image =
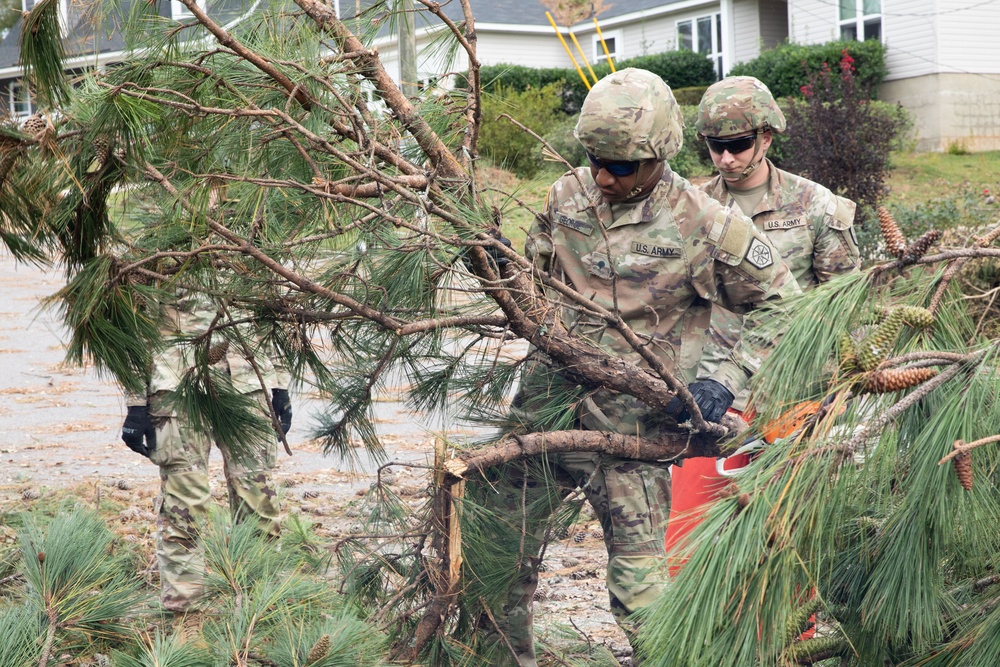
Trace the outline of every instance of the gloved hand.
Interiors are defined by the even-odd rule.
[[[156,429],[150,418],[147,406],[129,406],[122,430],[122,439],[130,449],[144,456],[148,457],[156,449]]]
[[[489,246],[483,246],[495,270],[499,269],[506,265],[510,260],[496,248],[491,245]],[[471,259],[468,254],[468,249],[462,255],[463,262],[469,272],[474,272],[474,270]],[[512,247],[511,240],[501,235],[497,239],[505,246],[509,248]]]
[[[287,434],[291,428],[292,418],[292,409],[290,401],[289,392],[285,389],[272,389],[272,408],[279,421],[283,434]]]
[[[711,422],[718,422],[732,404],[735,397],[725,386],[714,380],[709,379],[692,383],[688,387],[705,420]],[[675,396],[665,408],[668,413],[675,416],[678,422],[684,422],[690,418],[690,414],[679,398]]]

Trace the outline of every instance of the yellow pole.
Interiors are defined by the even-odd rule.
[[[611,57],[596,17],[594,17],[593,20],[597,34],[611,70],[611,72],[615,72],[616,70],[612,57]]]
[[[598,80],[586,57],[573,32],[570,32],[569,34],[587,69],[594,80],[596,84]]]
[[[555,31],[557,36],[562,44],[578,73],[588,90],[590,90],[591,86],[590,82],[579,66],[573,54],[560,32],[550,12],[546,11],[546,16]]]

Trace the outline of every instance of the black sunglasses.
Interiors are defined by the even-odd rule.
[[[595,169],[599,170],[603,169],[615,177],[620,177],[633,174],[638,171],[642,163],[638,161],[627,161],[609,162],[603,161],[588,152],[587,155],[591,164]]]
[[[756,141],[757,135],[755,131],[753,134],[746,136],[730,139],[721,139],[705,137],[705,141],[712,152],[720,155],[727,150],[733,155],[741,153],[753,147]]]

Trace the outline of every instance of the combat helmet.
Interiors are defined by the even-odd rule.
[[[736,76],[724,79],[707,88],[699,104],[696,128],[699,135],[716,138],[744,134],[757,130],[761,131],[768,130],[778,133],[783,132],[786,126],[785,118],[766,85],[758,79],[748,76]]]
[[[669,160],[679,152],[682,145],[683,118],[672,92],[665,82],[653,72],[635,68],[626,68],[610,74],[594,85],[583,103],[574,134],[587,151],[602,160],[615,161]]]

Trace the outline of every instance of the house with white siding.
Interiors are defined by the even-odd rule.
[[[970,150],[1000,150],[1000,48],[992,41],[1000,20],[1000,0],[611,0],[599,16],[557,27],[580,67],[606,59],[605,46],[614,61],[681,48],[699,51],[712,61],[720,77],[733,66],[787,40],[805,45],[839,39],[879,39],[887,45],[888,76],[880,92],[882,100],[901,102],[915,118],[919,149],[941,151],[955,144]],[[554,31],[541,0],[470,0],[476,21],[477,55],[483,65],[509,64],[537,67],[573,67],[573,61]],[[417,82],[423,84],[439,81],[444,74],[467,70],[467,60],[461,51],[450,57],[433,42],[444,26],[416,2]],[[118,39],[86,24],[84,3],[66,2],[78,67],[97,66],[122,58]],[[0,106],[25,117],[34,109],[29,90],[22,84],[17,59],[17,24],[0,38]],[[375,44],[389,72],[399,76],[398,33],[383,32]],[[375,0],[333,0],[334,8],[350,16],[360,8],[374,21],[382,11]],[[209,13],[225,13],[224,20],[236,20],[234,0],[206,0]],[[160,14],[179,17],[184,10],[178,0],[159,0]],[[459,2],[452,0],[441,7],[454,21],[462,20]],[[24,10],[30,9],[35,0],[22,0]]]
[[[596,18],[611,54],[616,60],[681,48],[699,51],[712,60],[721,76],[735,64],[755,58],[761,51],[784,42],[815,44],[840,39],[878,39],[887,45],[888,75],[879,93],[882,100],[901,103],[914,117],[920,150],[943,151],[954,145],[970,150],[1000,150],[1000,47],[993,41],[1000,22],[1000,0],[615,0]],[[540,0],[471,0],[476,20],[478,58],[484,65],[513,64],[534,67],[572,67],[572,62],[556,36]],[[572,33],[589,63],[605,58],[592,18],[559,28],[582,66],[581,56],[568,37]],[[429,57],[418,60],[419,77],[430,78],[436,73],[464,70],[463,61],[446,64]],[[391,72],[398,66],[393,36],[384,36],[379,51]],[[428,24],[422,40],[436,29]]]

